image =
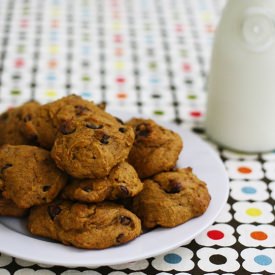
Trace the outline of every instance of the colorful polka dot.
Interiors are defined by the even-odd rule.
[[[117,95],[117,98],[122,99],[126,99],[128,96],[126,93],[122,92],[118,93],[117,93],[116,97]]]
[[[48,64],[49,68],[53,69],[57,67],[58,64],[56,60],[53,59],[49,61]]]
[[[165,114],[165,112],[161,110],[156,110],[153,112],[155,115],[159,115],[160,116]]]
[[[123,54],[123,49],[121,48],[116,48],[115,51],[115,55],[118,56],[122,56]]]
[[[192,100],[198,99],[197,98],[197,96],[195,95],[189,95],[188,94],[187,99]]]
[[[186,72],[191,72],[192,69],[191,64],[187,63],[184,63],[182,66],[183,71]]]
[[[117,79],[116,77],[116,82],[120,84],[122,84],[126,82],[126,79],[123,77],[118,77]]]
[[[25,51],[25,46],[23,45],[18,45],[17,48],[17,52],[20,53],[24,53]]]
[[[262,212],[260,209],[256,208],[249,208],[246,210],[246,214],[250,216],[255,217],[261,216]]]
[[[273,260],[269,257],[265,255],[259,255],[255,257],[254,260],[257,264],[264,266],[266,266],[271,265],[272,261]]]
[[[165,261],[170,264],[176,264],[180,263],[182,259],[181,256],[180,256],[177,254],[171,253],[166,255],[165,254],[164,259]]]
[[[13,89],[13,91],[12,89],[10,93],[15,96],[17,96],[21,94],[21,91],[18,89]]]
[[[16,68],[20,68],[24,66],[25,65],[25,61],[21,58],[19,58],[15,60],[15,66]]]
[[[195,118],[198,118],[202,116],[202,113],[199,111],[191,111],[190,113],[190,117],[191,116]]]
[[[215,240],[219,240],[223,238],[224,238],[224,233],[222,231],[216,230],[212,230],[207,232],[207,236],[211,239]]]
[[[52,20],[51,25],[52,28],[58,28],[60,23],[59,20]]]
[[[57,91],[55,90],[48,90],[45,92],[46,96],[51,97],[56,97],[57,95]]]
[[[57,45],[53,45],[49,47],[49,51],[51,54],[55,54],[59,53],[59,47]]]
[[[258,191],[256,189],[252,187],[246,186],[247,187],[244,187],[240,190],[244,193],[247,194],[254,194]]]
[[[239,172],[243,174],[250,174],[252,171],[252,169],[248,167],[243,166],[238,168],[238,172]]]
[[[261,240],[259,241],[263,240],[265,240],[269,237],[268,236],[265,232],[261,231],[254,231],[250,233],[251,238],[252,238],[256,240]]]

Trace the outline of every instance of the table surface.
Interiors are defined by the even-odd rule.
[[[70,93],[75,93],[98,102],[105,101],[109,107],[149,115],[154,118],[172,121],[192,130],[204,137],[204,126],[206,93],[205,86],[214,34],[225,0],[44,0],[0,0],[0,110],[17,105],[31,98],[46,102],[59,98]],[[44,274],[110,274],[114,275],[171,274],[275,274],[275,228],[274,224],[275,186],[275,152],[257,155],[238,154],[213,145],[222,158],[230,178],[230,197],[223,211],[214,224],[189,244],[166,254],[141,261],[116,267],[100,267],[95,269],[81,268],[70,269],[60,266],[45,266],[11,257],[0,253],[0,274]]]

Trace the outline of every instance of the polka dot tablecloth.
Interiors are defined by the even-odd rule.
[[[109,107],[127,111],[143,113],[155,118],[174,122],[191,129],[205,138],[203,126],[206,96],[205,86],[214,34],[225,0],[27,0],[0,0],[0,110],[15,106],[31,98],[44,102],[50,101],[71,93],[75,93],[98,102],[106,102]],[[60,266],[47,266],[30,262],[0,254],[0,275],[12,274],[21,275],[45,275],[60,274],[64,275],[85,274],[97,275],[104,274],[117,275],[170,274],[193,275],[206,274],[275,274],[275,152],[258,155],[250,155],[238,154],[213,145],[221,156],[230,178],[230,196],[228,202],[214,224],[188,244],[162,255],[141,261],[118,266],[107,266],[90,269],[85,267],[70,269]]]

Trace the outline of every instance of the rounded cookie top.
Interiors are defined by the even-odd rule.
[[[138,194],[143,188],[143,184],[140,180],[135,170],[131,165],[126,162],[122,162],[116,166],[111,170],[109,175],[105,178],[99,179],[88,179],[80,180],[74,179],[71,183],[66,186],[62,192],[63,198],[85,202],[94,202],[92,203],[100,202],[106,200],[115,200],[121,198],[127,198],[132,197]]]
[[[91,118],[97,118],[101,124],[110,123],[118,123],[114,117],[104,111],[103,109],[92,102],[83,99],[79,96],[73,95],[69,95],[58,100],[41,106],[37,111],[35,116],[31,119],[26,122],[24,126],[24,133],[27,137],[31,138],[36,137],[39,145],[47,149],[51,149],[54,143],[57,134],[59,130],[67,131],[66,124],[75,120],[80,121],[89,122]]]
[[[67,245],[72,245],[76,247],[90,249],[101,249],[122,244],[127,242],[135,238],[141,234],[141,224],[139,219],[132,213],[119,205],[111,203],[87,204],[64,201],[34,207],[31,211],[28,221],[28,229],[32,234],[53,239],[61,242]]]
[[[178,134],[159,125],[152,120],[148,119],[139,119],[135,118],[130,120],[127,124],[133,127],[135,131],[135,141],[129,155],[128,159],[129,163],[133,165],[137,172],[140,178],[144,178],[152,176],[156,174],[164,171],[168,171],[175,167],[178,157],[182,149],[183,145],[181,138]]]
[[[0,183],[3,191],[2,196],[11,200],[20,208],[28,208],[32,206],[52,201],[58,194],[65,184],[67,179],[67,176],[57,168],[50,156],[49,152],[43,149],[34,146],[22,145],[3,145],[0,149]]]
[[[144,181],[144,189],[134,198],[133,205],[133,211],[142,221],[143,226],[147,228],[153,228],[157,226],[168,227],[173,227],[183,223],[195,217],[202,215],[206,210],[210,202],[210,196],[208,192],[206,184],[194,175],[191,168],[184,168],[186,169],[181,169],[171,172],[164,172]]]
[[[134,133],[131,127],[120,124],[103,124],[97,119],[93,119],[83,125],[81,124],[67,124],[68,131],[63,131],[58,134],[51,152],[52,157],[55,161],[58,167],[65,171],[73,177],[82,179],[89,178],[102,178],[108,175],[113,167],[127,158],[134,140]]]
[[[35,139],[30,137],[29,139],[25,137],[24,133],[22,132],[22,128],[25,122],[32,118],[37,109],[41,105],[34,101],[30,101],[20,106],[9,110],[0,115],[0,145],[6,144],[17,145],[24,145],[31,144],[35,143]]]

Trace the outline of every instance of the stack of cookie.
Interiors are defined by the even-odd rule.
[[[205,184],[194,175],[191,168],[175,169],[176,163],[183,146],[181,138],[175,133],[160,126],[151,120],[133,119],[126,123],[106,112],[103,107],[82,99],[78,96],[72,95],[45,105],[31,102],[6,112],[0,116],[0,189],[0,215],[21,217],[28,215],[28,229],[32,234],[49,238],[81,248],[100,249],[125,243],[141,235],[142,227],[150,229],[158,226],[173,227],[204,213],[209,205],[210,197]]]

